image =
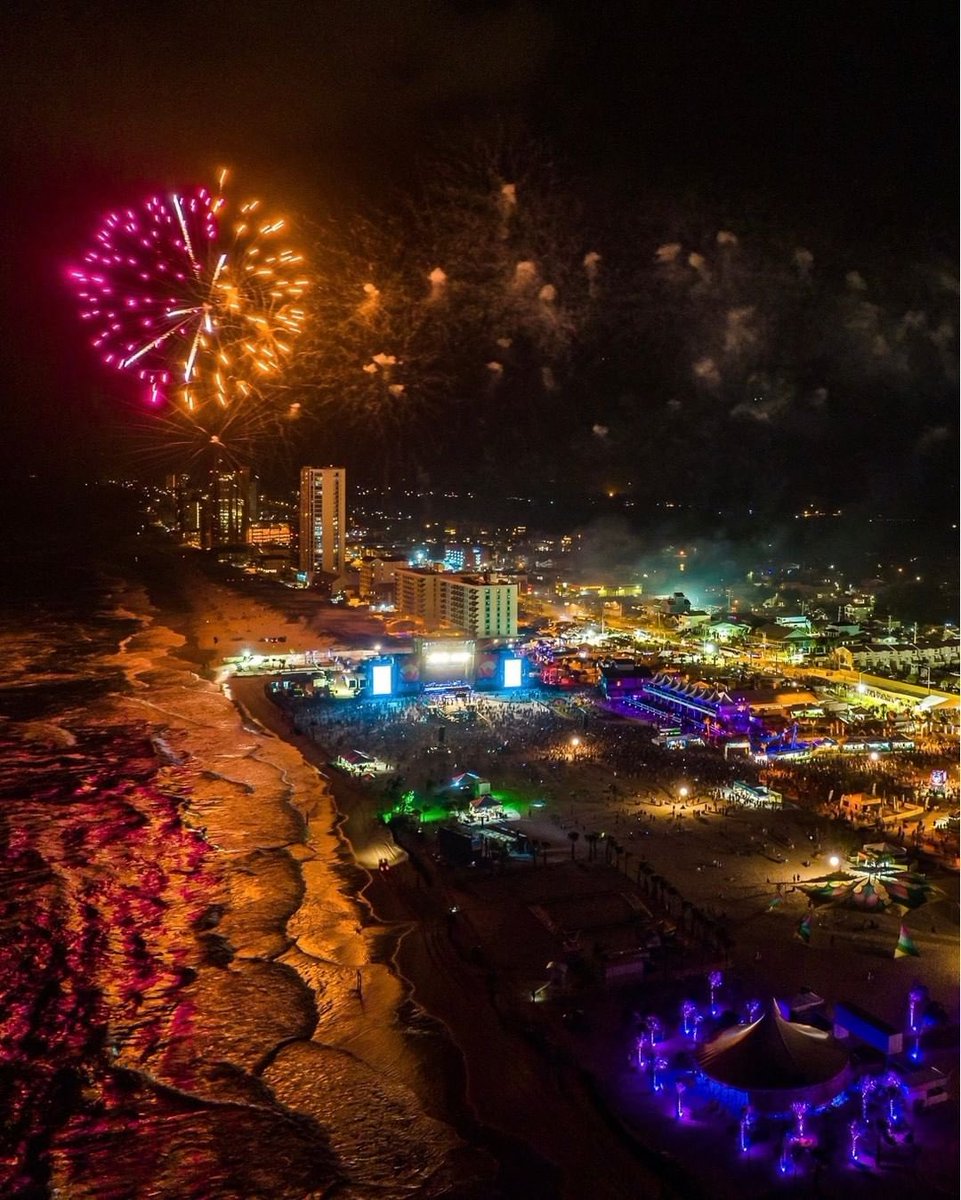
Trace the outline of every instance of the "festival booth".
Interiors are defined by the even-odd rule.
[[[904,1038],[903,1031],[851,1001],[846,1000],[835,1004],[834,1021],[834,1033],[836,1038],[843,1039],[853,1037],[889,1056],[900,1054],[904,1048]]]
[[[465,827],[481,826],[488,830],[490,842],[501,840],[512,852],[529,853],[529,848],[526,837],[508,829],[505,823],[516,820],[518,815],[515,807],[504,807],[500,798],[491,791],[491,784],[489,780],[471,771],[465,771],[455,776],[446,784],[436,789],[434,794]]]
[[[830,1034],[810,1026],[791,1022],[782,1016],[775,1000],[767,1011],[750,1025],[739,1025],[726,1030],[696,1051],[696,1060],[700,1071],[713,1085],[730,1107],[743,1109],[749,1106],[759,1113],[790,1113],[792,1105],[802,1103],[813,1109],[826,1105],[844,1090],[849,1078],[849,1055]]]

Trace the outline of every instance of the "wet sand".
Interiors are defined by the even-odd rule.
[[[223,871],[222,914],[215,932],[232,950],[231,975],[239,962],[257,962],[253,977],[213,996],[194,990],[193,1053],[200,1057],[214,1050],[213,1041],[204,1042],[205,1017],[217,1031],[216,1053],[253,1071],[281,1105],[321,1128],[355,1195],[495,1194],[496,1163],[484,1153],[473,1151],[457,1134],[432,1075],[447,1053],[442,1032],[405,1013],[408,990],[393,968],[392,957],[400,932],[379,923],[359,896],[370,876],[354,862],[339,829],[342,820],[326,782],[297,746],[274,735],[213,684],[197,682],[201,703],[152,695],[138,701],[169,726],[171,740],[192,765],[187,817],[201,829]],[[179,618],[188,636],[175,650],[180,658],[204,658],[204,645],[231,645],[234,639],[278,628],[278,615],[244,599],[239,609],[230,593],[196,579],[191,596],[192,608]],[[302,996],[310,1027],[285,1025],[278,1016]]]

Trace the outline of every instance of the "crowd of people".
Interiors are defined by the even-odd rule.
[[[808,759],[787,759],[760,765],[748,757],[726,758],[709,745],[668,748],[655,741],[652,726],[616,717],[599,706],[572,702],[571,698],[527,690],[507,698],[465,691],[461,693],[366,699],[345,703],[308,695],[274,694],[294,728],[322,745],[332,758],[356,750],[385,765],[392,785],[423,790],[427,799],[458,773],[467,771],[561,794],[571,786],[568,767],[593,768],[605,794],[681,804],[686,797],[717,800],[723,788],[737,779],[750,784],[763,783],[806,807],[834,813],[842,793],[871,792],[894,803],[951,804],[952,796],[929,786],[931,771],[946,763],[945,755],[931,748],[872,761],[838,754]],[[926,839],[932,851],[950,854],[955,831],[935,829],[933,816],[922,829],[889,824],[884,831],[891,838]]]

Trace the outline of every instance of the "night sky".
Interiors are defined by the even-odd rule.
[[[499,391],[490,389],[488,329],[476,321],[447,336],[444,371],[426,370],[411,336],[409,405],[374,421],[360,391],[310,368],[310,354],[328,366],[342,346],[305,344],[308,362],[299,377],[305,415],[288,458],[344,461],[356,477],[452,482],[471,472],[493,489],[618,490],[645,505],[681,492],[705,510],[758,506],[781,516],[810,501],[954,517],[957,431],[957,28],[950,6],[937,3],[542,3],[417,0],[140,5],[11,3],[1,16],[5,66],[0,87],[0,156],[4,160],[2,430],[5,469],[101,474],[128,462],[132,393],[88,354],[61,271],[105,211],[152,188],[205,179],[222,163],[293,218],[304,250],[360,220],[395,232],[396,272],[427,270],[443,245],[449,272],[472,232],[457,227],[459,198],[491,179],[517,183],[528,253],[549,269],[571,320],[561,348],[528,329],[515,333]],[[602,255],[601,299],[577,310],[578,263],[591,250]]]

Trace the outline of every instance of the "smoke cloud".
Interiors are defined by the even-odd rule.
[[[721,385],[722,377],[715,361],[709,356],[696,361],[692,367],[693,374],[698,381],[711,388],[717,388]]]

